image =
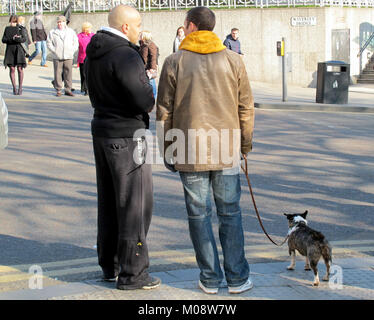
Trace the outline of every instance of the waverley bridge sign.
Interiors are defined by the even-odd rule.
[[[313,17],[292,17],[291,20],[291,25],[296,27],[301,26],[315,26],[317,23],[317,18],[312,16]]]

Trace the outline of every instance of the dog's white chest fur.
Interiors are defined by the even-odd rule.
[[[300,216],[295,216],[293,219],[293,221],[296,225],[291,228],[289,228],[288,232],[288,236],[289,236],[298,229],[298,225],[297,224],[301,222],[305,223],[305,225],[307,225],[307,221],[305,219]]]
[[[299,228],[296,226],[293,227],[288,230],[288,236],[290,236],[293,232],[297,230]]]

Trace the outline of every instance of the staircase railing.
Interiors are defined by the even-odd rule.
[[[360,57],[361,56],[363,52],[373,39],[374,37],[374,32],[373,32],[365,43],[360,49],[359,54],[358,52],[357,57]]]

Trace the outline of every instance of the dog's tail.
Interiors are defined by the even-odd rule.
[[[326,241],[324,241],[324,243],[320,245],[321,252],[324,260],[325,262],[329,261],[331,266],[332,262],[332,249],[328,242]]]

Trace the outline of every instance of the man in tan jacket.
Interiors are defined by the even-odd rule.
[[[224,257],[224,271],[230,293],[240,293],[251,289],[253,285],[249,277],[249,266],[244,253],[244,240],[240,204],[241,191],[239,173],[240,153],[247,154],[252,148],[252,135],[254,123],[254,103],[246,70],[240,55],[226,48],[221,41],[212,31],[215,25],[215,14],[207,7],[197,7],[188,11],[184,24],[186,37],[181,44],[178,51],[166,58],[161,72],[157,105],[158,135],[166,167],[172,171],[179,171],[184,190],[191,238],[200,270],[199,287],[207,294],[216,294],[223,278],[211,223],[211,191],[212,189],[219,221],[219,235]]]

